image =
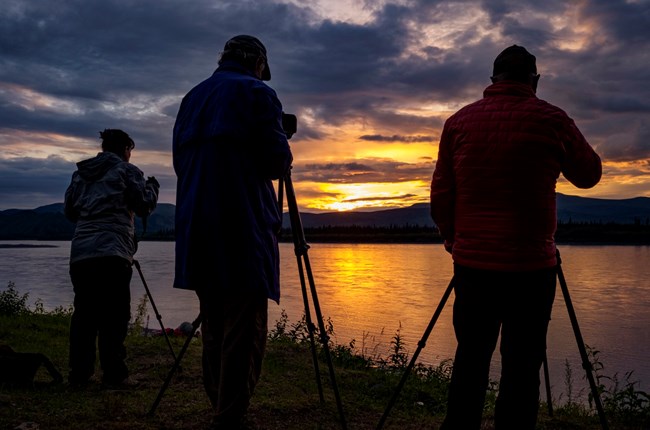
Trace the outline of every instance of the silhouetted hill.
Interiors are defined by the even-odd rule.
[[[11,209],[0,212],[0,240],[21,240],[26,239],[33,240],[69,240],[73,234],[74,228],[74,224],[68,221],[63,214],[62,210],[63,204],[54,204],[31,210],[23,210]]]
[[[558,220],[565,223],[572,222],[584,222],[630,224],[641,222],[645,224],[649,221],[650,213],[650,198],[646,197],[639,197],[619,200],[609,199],[588,198],[559,194],[558,192],[557,197],[557,206]]]
[[[621,200],[589,198],[557,194],[559,224],[592,224],[596,225],[615,224],[648,226],[650,222],[650,198],[642,197]],[[314,213],[304,212],[300,214],[304,230],[311,229],[361,227],[367,236],[372,235],[372,229],[388,229],[393,228],[408,229],[412,227],[426,229],[435,227],[429,215],[429,205],[424,203],[404,208],[364,212],[353,211],[343,212]],[[29,210],[9,209],[0,212],[0,240],[70,240],[75,226],[63,216],[63,203],[56,203]],[[145,239],[173,240],[175,206],[171,204],[160,203],[148,219]],[[283,219],[283,228],[290,229],[289,215],[285,213]],[[136,230],[138,235],[142,235],[142,220],[136,219]]]
[[[421,203],[405,208],[391,209],[368,212],[349,211],[345,212],[310,213],[304,212],[300,214],[302,223],[304,228],[311,228],[327,226],[334,227],[348,227],[352,226],[375,227],[406,226],[435,227],[430,215],[429,204]],[[289,215],[285,214],[283,218],[283,228],[290,228],[290,222]]]
[[[558,222],[563,223],[603,223],[629,224],[640,223],[645,224],[650,222],[650,198],[640,197],[620,200],[591,198],[565,195],[557,193],[557,204]],[[413,225],[424,227],[435,226],[429,215],[430,204],[422,203],[407,208],[382,210],[373,212],[353,212],[301,213],[301,219],[304,228],[327,226],[337,227],[348,226],[370,226],[383,227]],[[290,227],[288,216],[283,219],[283,228]]]
[[[63,203],[55,203],[29,210],[12,209],[0,211],[0,240],[70,240],[74,231],[74,224],[66,219],[63,213]],[[171,204],[160,203],[147,221],[147,236],[156,236],[148,233],[173,235],[174,223],[175,206]],[[140,218],[136,218],[136,231],[138,235],[142,234],[143,226]]]

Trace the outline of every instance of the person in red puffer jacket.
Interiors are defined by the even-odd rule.
[[[539,405],[539,371],[545,355],[546,337],[556,286],[556,249],[554,239],[556,228],[556,183],[560,174],[578,188],[591,188],[600,181],[602,170],[601,160],[569,116],[563,110],[535,97],[538,81],[536,58],[523,47],[514,45],[501,52],[495,60],[491,85],[485,89],[483,98],[462,108],[445,122],[431,184],[431,215],[454,262],[453,286],[455,295],[453,322],[458,344],[455,357],[448,400],[448,410],[442,429],[479,430],[489,377],[490,361],[500,333],[502,368],[495,415],[496,429],[534,429]]]

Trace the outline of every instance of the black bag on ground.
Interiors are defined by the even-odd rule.
[[[7,345],[0,345],[0,384],[7,384],[12,386],[27,387],[33,387],[35,375],[42,364],[44,366],[52,378],[54,383],[59,383],[63,382],[63,377],[49,359],[43,353],[21,353],[15,352],[12,348]]]

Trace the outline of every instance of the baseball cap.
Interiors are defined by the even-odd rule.
[[[493,76],[496,76],[504,73],[518,75],[537,74],[536,63],[536,57],[528,52],[524,47],[516,45],[512,45],[501,52],[494,61]]]
[[[266,49],[260,40],[255,37],[248,35],[238,35],[228,40],[225,44],[223,54],[232,53],[238,54],[245,58],[247,54],[251,54],[263,57],[265,63],[265,67],[261,79],[267,81],[271,79],[271,72],[268,63]]]

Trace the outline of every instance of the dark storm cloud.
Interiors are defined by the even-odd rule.
[[[52,133],[83,138],[95,138],[99,127],[103,129],[105,123],[108,126],[117,122],[115,117],[102,109],[97,102],[87,100],[75,103],[83,113],[82,118],[77,114],[67,113],[54,109],[47,109],[31,110],[15,104],[9,100],[0,105],[0,129],[7,129],[46,133]],[[144,125],[125,117],[119,121],[119,126],[129,130]]]
[[[602,157],[622,161],[631,161],[650,158],[650,122],[647,118],[634,121],[627,121],[620,123],[618,128],[601,126],[602,132],[601,134],[607,136],[606,143],[598,146],[598,149]]]
[[[3,209],[12,208],[25,208],[22,201],[26,199],[40,203],[27,207],[32,208],[53,203],[63,202],[63,195],[68,184],[75,166],[74,164],[55,156],[51,156],[44,160],[38,160],[26,158],[7,160],[0,159],[0,199],[3,203]]]
[[[373,201],[378,202],[385,201],[406,200],[417,196],[413,194],[404,194],[402,195],[387,197],[372,197],[354,198],[344,199],[343,202],[350,203],[360,201]]]
[[[434,141],[434,137],[428,136],[406,136],[394,135],[390,136],[376,135],[363,135],[358,137],[361,140],[379,142],[401,142],[405,143],[422,142],[430,142]]]
[[[383,183],[420,180],[429,181],[432,171],[432,164],[428,162],[418,163],[403,163],[392,160],[372,159],[363,159],[348,162],[316,164],[312,163],[294,168],[296,175],[303,181],[338,183]]]
[[[620,2],[608,0],[592,0],[588,8],[584,8],[585,16],[594,18],[598,20],[612,37],[615,40],[623,42],[627,45],[639,45],[647,48],[648,36],[648,25],[650,21],[650,11],[647,0],[631,1]]]
[[[431,137],[434,144],[445,117],[404,109],[420,104],[436,104],[454,110],[466,102],[480,98],[489,81],[493,58],[513,42],[525,46],[536,55],[541,78],[538,96],[565,109],[607,161],[628,160],[649,156],[647,119],[650,108],[650,32],[650,5],[648,1],[590,0],[582,2],[515,0],[368,2],[374,14],[362,24],[319,17],[309,3],[285,4],[273,1],[143,0],[137,2],[86,0],[56,2],[6,0],[0,13],[0,148],[15,141],[6,137],[17,132],[64,136],[87,142],[85,148],[97,146],[97,131],[106,127],[122,128],[133,136],[142,157],[149,152],[170,153],[173,121],[183,94],[212,73],[225,40],[237,33],[256,34],[267,45],[273,78],[270,84],[278,93],[286,111],[299,115],[299,130],[292,142],[317,141],[325,136],[321,126],[344,126],[351,121],[380,129],[359,137],[359,144],[374,142],[412,142]],[[2,210],[23,199],[27,207],[32,207],[30,196],[42,196],[38,201],[60,200],[62,184],[67,184],[73,165],[40,172],[37,166],[54,167],[56,160],[18,157],[25,170],[18,169],[16,160],[0,159]],[[431,166],[403,165],[399,161],[355,160],[360,165],[342,162],[339,168],[301,165],[298,158],[294,170],[303,177],[334,182],[375,181],[429,177]],[[166,181],[173,199],[174,176],[168,165],[145,166]],[[482,25],[473,25],[469,17],[487,16]],[[28,173],[42,172],[48,181]],[[567,17],[575,17],[562,26],[558,22]],[[574,46],[561,44],[576,39]],[[308,114],[314,121],[302,121]]]

